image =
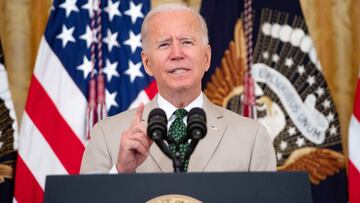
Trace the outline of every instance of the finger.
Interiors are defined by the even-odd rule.
[[[142,133],[149,144],[150,146],[152,142],[152,140],[147,134],[147,130],[144,124],[142,123],[141,122],[138,126],[139,131]]]
[[[145,136],[146,134],[146,130],[145,125],[141,122],[139,123],[135,123],[131,126],[130,131],[132,133],[137,133],[141,132],[139,133],[144,133]]]
[[[141,122],[139,123],[133,123],[130,129],[129,128],[130,136],[128,137],[132,137],[134,135],[132,134],[139,133],[140,133],[144,135],[144,137],[148,137],[147,135],[147,131],[144,124]]]
[[[131,138],[135,137],[137,139],[142,142],[144,142],[144,146],[148,147],[151,143],[151,139],[148,136],[146,132],[146,129],[143,123],[140,123],[135,126],[134,127],[132,133]]]
[[[142,144],[145,148],[149,148],[151,143],[150,142],[150,141],[144,134],[140,133],[135,133],[137,134],[133,134],[135,135],[129,139],[135,141],[136,141]]]
[[[141,121],[144,109],[144,104],[141,102],[138,107],[135,114],[134,119],[134,120],[136,123],[140,123]]]
[[[148,149],[144,147],[141,143],[141,142],[133,140],[129,140],[127,146],[128,150],[139,152],[138,153],[143,156],[147,156],[148,152]]]
[[[122,139],[124,141],[133,139],[142,142],[145,147],[148,147],[151,143],[151,142],[147,135],[145,127],[143,123],[139,123],[137,124],[133,124],[130,129],[129,129],[123,134]]]
[[[148,136],[146,127],[145,126],[143,123],[140,123],[139,126],[139,131],[141,131],[144,135],[150,146],[153,142],[153,140]]]

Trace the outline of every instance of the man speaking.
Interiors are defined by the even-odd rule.
[[[170,172],[174,171],[172,160],[148,137],[146,127],[149,114],[155,108],[163,109],[166,113],[167,125],[167,140],[172,140],[168,144],[169,149],[172,153],[176,151],[184,152],[190,142],[181,142],[186,126],[188,112],[195,107],[201,108],[205,111],[207,119],[207,135],[199,141],[190,158],[184,161],[184,171],[193,172],[228,171],[267,171],[276,169],[275,153],[270,137],[263,126],[256,121],[241,116],[221,107],[212,104],[201,91],[201,80],[205,72],[210,68],[211,50],[208,40],[206,23],[201,15],[182,5],[173,5],[169,4],[156,7],[148,13],[144,20],[141,31],[143,52],[141,56],[145,71],[156,79],[158,89],[158,93],[151,102],[145,105],[140,104],[138,108],[127,111],[101,121],[96,124],[93,130],[91,138],[84,153],[81,168],[81,173],[98,172],[138,173],[149,172]]]

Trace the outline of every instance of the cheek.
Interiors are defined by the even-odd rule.
[[[205,73],[205,69],[202,69],[198,71],[197,79],[198,77],[200,81],[203,77]]]

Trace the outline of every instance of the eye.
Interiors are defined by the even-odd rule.
[[[183,40],[182,43],[184,45],[194,45],[194,42],[191,40]]]
[[[159,49],[163,49],[169,47],[170,43],[168,42],[163,42],[159,44],[158,47]]]

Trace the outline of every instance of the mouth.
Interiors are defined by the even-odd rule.
[[[184,68],[175,68],[177,69],[172,69],[174,70],[169,71],[169,73],[174,74],[182,74],[186,73],[190,71],[190,69]]]

